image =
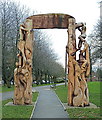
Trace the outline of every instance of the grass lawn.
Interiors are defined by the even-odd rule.
[[[101,95],[101,87],[100,87],[102,84],[102,82],[88,82],[89,94],[90,102],[91,102],[97,105],[97,106],[101,106],[100,103],[102,101],[102,97],[100,97]]]
[[[11,88],[6,87],[8,86],[4,86],[0,87],[3,89],[0,89],[0,92],[3,92],[1,93],[6,92],[13,91],[14,90],[14,86],[12,84]]]
[[[33,108],[33,106],[25,106],[21,105],[15,106],[4,106],[5,104],[13,100],[11,99],[7,99],[9,100],[4,100],[2,103],[2,117],[3,119],[7,118],[5,119],[10,118],[12,118],[12,120],[16,118],[25,118],[29,119],[31,115]],[[37,98],[38,94],[38,92],[34,92],[36,93],[33,93],[33,99],[32,97],[33,102],[35,102]]]
[[[91,120],[91,118],[96,118],[95,120],[97,120],[99,118],[100,119],[101,118],[102,119],[102,117],[100,117],[100,108],[74,108],[74,109],[73,108],[72,109],[67,109],[67,112],[68,112],[70,118],[88,118],[88,120]],[[89,118],[90,118],[90,119]],[[85,120],[86,120],[86,119]]]
[[[91,118],[102,118],[102,116],[100,117],[100,108],[94,108],[96,109],[90,108],[76,108],[74,109],[67,109],[68,115],[69,113],[70,118],[89,118],[87,119]],[[102,102],[102,97],[100,98],[101,93],[100,92],[100,84],[102,84],[101,82],[88,82],[89,94],[90,102],[93,103],[99,107],[101,106],[100,103],[101,100]],[[55,91],[58,96],[62,102],[63,103],[67,103],[67,94],[68,90],[67,87],[66,87],[62,85],[63,86],[58,86],[56,90]]]
[[[68,87],[66,87],[63,85],[55,87],[57,88],[55,91],[62,102],[63,103],[67,103],[67,97]]]

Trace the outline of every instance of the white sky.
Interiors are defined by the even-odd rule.
[[[62,13],[71,15],[76,18],[76,22],[86,22],[87,28],[87,36],[90,33],[93,28],[93,24],[94,26],[99,18],[100,14],[100,5],[98,3],[102,0],[13,0],[19,2],[20,1],[21,4],[25,5],[31,9],[31,11],[36,10],[37,12],[37,14],[56,13]],[[60,58],[59,62],[61,62],[64,66],[65,52],[65,47],[67,43],[68,38],[67,31],[68,30],[58,29],[57,29],[42,30],[44,31],[47,31],[48,34],[51,35],[53,46],[52,46],[57,54],[58,54]]]

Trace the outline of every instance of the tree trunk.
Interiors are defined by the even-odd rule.
[[[47,74],[45,72],[45,84],[47,84]]]
[[[43,73],[44,72],[40,71],[40,75],[41,73],[40,78],[40,84],[43,84],[42,79]]]
[[[48,80],[50,85],[50,75],[48,75]]]

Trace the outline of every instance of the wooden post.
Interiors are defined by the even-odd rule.
[[[89,99],[87,83],[86,84],[87,79],[86,76],[87,78],[90,72],[90,65],[89,52],[88,45],[85,39],[86,37],[86,33],[85,35],[86,29],[86,27],[84,23],[75,23],[75,19],[71,18],[68,21],[69,24],[68,29],[68,42],[67,46],[68,60],[68,105],[73,106],[83,106],[81,107],[89,105]],[[76,47],[76,39],[75,30],[78,29],[81,33],[81,35],[77,38],[79,38],[78,49]],[[76,53],[79,49],[80,53],[79,56],[79,60],[76,60]],[[81,51],[82,45],[83,42],[84,44],[84,49],[82,50]]]
[[[33,32],[31,31],[32,29],[32,20],[30,19],[26,19],[25,23],[24,24],[20,26],[20,39],[18,43],[19,54],[16,56],[18,56],[18,60],[19,60],[16,64],[16,68],[14,71],[15,89],[14,94],[14,104],[22,105],[27,104],[32,104],[32,54],[33,50],[32,52],[33,36]]]
[[[75,76],[74,73],[75,75],[74,70],[74,66],[73,65],[71,53],[73,53],[76,49],[76,42],[75,27],[75,19],[73,18],[69,18],[68,21],[68,25],[69,23],[68,28],[68,42],[67,46],[68,58],[68,105],[73,105],[73,101],[74,87],[74,82]],[[76,58],[75,54],[74,57],[75,58]]]

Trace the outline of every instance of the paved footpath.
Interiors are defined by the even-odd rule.
[[[64,111],[64,109],[55,93],[52,89],[51,90],[49,85],[47,86],[45,86],[33,87],[33,90],[39,91],[38,101],[37,102],[36,107],[33,114],[32,118],[58,118],[60,120],[59,118],[65,118],[62,120],[68,120],[68,115],[66,111]],[[8,99],[12,97],[13,98],[14,91],[13,93],[13,91],[11,92],[0,93],[0,101],[2,97],[2,100],[4,100]],[[62,84],[57,84],[57,86],[64,84],[65,83],[60,83]]]
[[[4,93],[0,93],[0,97],[2,98],[2,100],[10,99],[10,98],[13,98],[14,95],[14,91],[11,91],[11,92],[4,92]],[[0,100],[1,100],[1,99]]]
[[[0,93],[0,101],[3,100],[9,99],[14,97],[14,91],[10,91],[12,92],[8,92]],[[31,88],[33,89],[36,89],[38,91],[41,89],[46,88],[51,86],[49,85],[45,86],[41,86]],[[64,85],[64,83],[59,83],[61,84],[57,84],[57,86],[62,85]]]
[[[32,118],[66,118],[66,120],[68,120],[68,115],[66,111],[64,111],[64,109],[54,91],[48,87],[49,88],[45,87],[47,88],[40,89],[39,92],[38,100],[36,105],[35,110],[33,114]]]

